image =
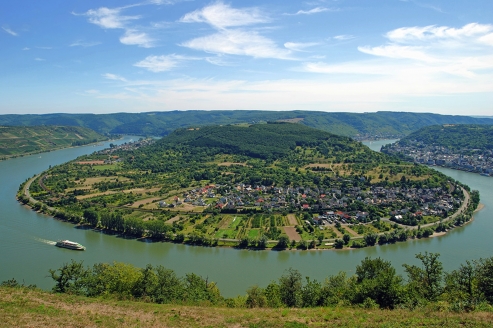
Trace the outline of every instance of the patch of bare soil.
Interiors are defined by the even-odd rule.
[[[300,241],[301,240],[301,236],[298,233],[294,227],[283,227],[290,240]]]

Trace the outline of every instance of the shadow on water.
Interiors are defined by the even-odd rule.
[[[78,225],[74,226],[75,229],[82,230],[92,230],[97,231],[95,230],[91,227],[86,225]]]

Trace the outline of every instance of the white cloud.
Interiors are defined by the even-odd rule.
[[[183,16],[180,20],[180,22],[189,23],[206,23],[216,28],[221,29],[232,27],[244,26],[267,22],[270,20],[257,8],[248,8],[236,9],[221,2],[217,2],[198,10],[194,11]]]
[[[45,61],[45,59],[37,57],[33,60],[38,61]]]
[[[101,42],[85,42],[81,40],[78,40],[69,45],[71,46],[69,47],[74,47],[78,46],[83,47],[90,47],[95,46],[101,44]]]
[[[334,36],[333,38],[339,41],[343,41],[350,40],[355,38],[355,36],[351,35],[336,35],[338,36]]]
[[[285,48],[295,51],[307,51],[304,49],[315,46],[321,44],[316,42],[305,43],[287,42],[284,45]]]
[[[9,28],[7,27],[2,27],[3,30],[7,33],[13,36],[18,36],[18,33],[17,33]]]
[[[456,28],[444,26],[437,26],[433,25],[422,27],[405,27],[396,29],[387,33],[386,36],[390,41],[398,43],[432,42],[454,40],[458,41],[471,40],[484,36],[485,34],[493,32],[493,25],[487,24],[470,23],[460,28]]]
[[[358,50],[364,53],[376,56],[387,57],[391,58],[412,59],[427,62],[435,62],[439,60],[425,53],[424,49],[421,47],[411,46],[389,45],[373,47],[364,46],[366,47],[358,47]]]
[[[173,55],[159,56],[148,56],[143,60],[139,62],[134,64],[134,66],[144,68],[150,71],[155,72],[162,72],[171,70],[179,66],[183,61],[192,60],[198,60],[199,58],[178,55],[172,54]]]
[[[27,47],[26,48],[25,46],[22,50],[27,51],[31,49]]]
[[[119,81],[123,82],[127,82],[128,81],[124,78],[118,75],[109,73],[106,73],[102,75],[105,78],[111,80]]]
[[[97,25],[103,28],[110,29],[119,29],[124,28],[127,22],[131,20],[135,20],[140,18],[140,16],[125,16],[121,15],[121,11],[126,7],[116,8],[110,8],[102,7],[98,9],[92,9],[88,11],[82,15],[88,16],[89,22]]]
[[[292,59],[290,50],[280,48],[271,40],[259,34],[255,31],[248,31],[236,29],[237,30],[223,30],[217,33],[211,35],[190,40],[181,44],[181,45],[192,49],[204,51],[208,53],[250,56],[256,58],[265,58]]]
[[[335,10],[324,7],[315,7],[315,8],[308,10],[300,10],[294,14],[284,14],[287,15],[310,15],[323,12],[329,11],[333,11]]]
[[[149,48],[153,47],[153,44],[155,40],[148,36],[146,33],[138,31],[131,29],[127,29],[124,35],[119,38],[120,42],[127,45],[136,45],[140,47]]]

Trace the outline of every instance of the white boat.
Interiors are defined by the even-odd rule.
[[[65,248],[76,250],[85,250],[86,248],[80,244],[79,243],[67,240],[60,240],[56,242],[55,246]]]

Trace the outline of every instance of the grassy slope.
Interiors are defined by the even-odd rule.
[[[30,289],[0,287],[0,327],[153,327],[351,327],[491,327],[493,323],[493,312],[454,313],[437,309],[425,309],[413,311],[401,310],[392,311],[344,307],[301,309],[240,309],[204,306],[162,305],[125,301],[105,300],[65,295],[59,295]]]
[[[72,146],[74,142],[76,143],[85,144],[96,141],[106,140],[107,138],[90,129],[86,128],[70,126],[34,126],[30,127],[0,126],[0,156],[11,156],[48,151],[55,149],[63,148]]]

